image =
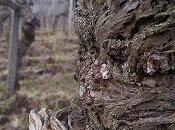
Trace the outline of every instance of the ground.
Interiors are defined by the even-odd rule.
[[[17,95],[5,100],[2,98],[5,91],[5,81],[7,73],[8,55],[7,48],[8,45],[5,39],[5,37],[1,38],[0,43],[0,99],[1,97],[0,106],[0,130],[9,130],[13,129],[26,130],[28,129],[28,114],[31,109],[45,107],[53,110],[57,108],[57,110],[70,105],[76,94],[76,88],[78,85],[74,78],[74,66],[76,61],[78,46],[77,42],[77,38],[73,35],[70,39],[61,32],[54,34],[47,30],[43,30],[39,29],[41,30],[37,30],[37,35],[36,40],[29,49],[26,55],[23,60],[22,67],[20,70],[19,90],[17,90]]]

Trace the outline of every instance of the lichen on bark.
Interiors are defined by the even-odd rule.
[[[76,130],[158,130],[174,130],[175,128],[174,121],[175,123],[175,103],[175,77],[174,73],[175,67],[175,8],[174,10],[175,0],[145,0],[107,0],[102,2],[93,0],[74,0],[74,8],[75,14],[74,21],[76,29],[76,33],[80,40],[79,59],[77,63],[76,79],[79,81],[79,101],[65,116],[67,117],[65,121],[67,129]],[[62,120],[59,116],[57,119]]]

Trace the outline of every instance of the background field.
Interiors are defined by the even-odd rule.
[[[62,32],[58,32],[54,34],[50,31],[45,29],[38,29],[37,32],[36,40],[29,49],[26,56],[24,57],[23,62],[22,68],[20,70],[20,77],[19,88],[20,88],[17,92],[18,96],[12,97],[9,99],[3,100],[3,96],[5,89],[5,82],[7,74],[8,56],[8,46],[6,36],[3,36],[0,40],[0,99],[0,130],[27,130],[28,126],[28,114],[30,110],[35,108],[45,107],[53,110],[57,108],[57,110],[70,105],[70,103],[74,98],[76,94],[76,88],[78,84],[74,79],[74,66],[76,62],[77,52],[78,48],[77,39],[73,34],[70,39]]]

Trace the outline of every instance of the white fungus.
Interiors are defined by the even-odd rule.
[[[109,79],[110,75],[109,71],[106,64],[102,64],[101,67],[100,73],[102,74],[102,78],[106,80],[107,79]]]

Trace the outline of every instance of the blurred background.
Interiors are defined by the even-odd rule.
[[[78,85],[74,78],[74,71],[76,60],[78,48],[78,42],[77,38],[74,33],[74,29],[72,23],[72,5],[71,1],[67,0],[29,0],[29,5],[31,10],[35,15],[40,22],[40,27],[36,27],[36,35],[35,40],[28,49],[22,61],[22,65],[19,71],[19,78],[17,94],[6,99],[3,98],[4,94],[6,90],[6,80],[8,72],[8,56],[10,24],[10,18],[6,19],[1,26],[0,41],[0,130],[28,130],[28,115],[31,109],[38,109],[42,107],[54,110],[63,108],[70,105],[76,94],[76,88]]]

